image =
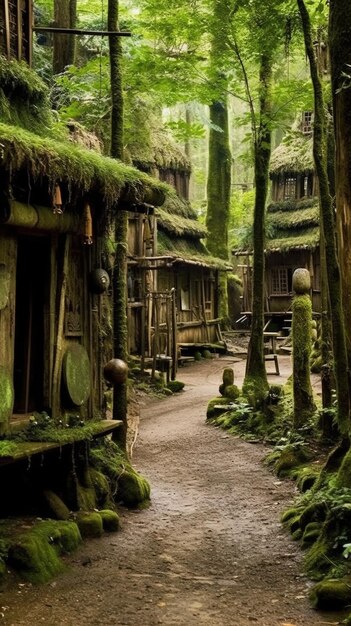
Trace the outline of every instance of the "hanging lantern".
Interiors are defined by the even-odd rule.
[[[84,206],[84,244],[87,245],[92,245],[93,241],[93,228],[91,212],[90,206],[88,202],[86,202]]]
[[[62,202],[62,198],[60,186],[56,183],[55,187],[53,199],[53,214],[61,215],[63,213]]]

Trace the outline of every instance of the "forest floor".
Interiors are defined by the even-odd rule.
[[[279,480],[261,464],[267,449],[260,444],[247,443],[205,423],[206,404],[217,393],[222,367],[234,364],[235,382],[241,384],[245,364],[231,356],[188,365],[178,371],[178,378],[186,383],[184,391],[164,399],[148,398],[143,407],[139,438],[134,448],[134,465],[151,480],[153,501],[147,510],[122,512],[122,529],[119,533],[88,541],[67,560],[68,570],[51,583],[37,587],[24,584],[0,593],[0,625],[91,626],[125,625],[134,626],[172,625],[243,626],[313,626],[341,623],[341,614],[320,613],[309,608],[307,596],[311,584],[302,573],[303,556],[279,522],[281,512],[288,507],[294,494],[294,483]],[[283,382],[290,371],[290,357],[280,357],[281,377],[270,376],[271,382]],[[318,379],[313,380],[318,391]]]

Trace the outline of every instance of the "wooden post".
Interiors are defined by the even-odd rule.
[[[206,334],[207,342],[210,342],[210,336],[206,315],[206,310],[205,293],[204,276],[202,271],[201,282],[201,294],[202,302],[203,320],[205,328]]]
[[[67,281],[68,266],[71,237],[66,234],[64,245],[61,280],[61,284],[59,300],[58,321],[56,331],[55,352],[53,372],[52,393],[52,400],[53,418],[55,419],[59,416],[60,402],[60,370],[62,359],[63,337],[65,310],[65,304]]]
[[[176,291],[173,287],[171,290],[172,306],[171,304],[172,312],[172,356],[172,366],[171,379],[174,380],[176,379],[178,362],[177,361],[177,354],[178,350],[177,345],[177,329],[176,306]]]
[[[10,59],[10,24],[9,7],[8,0],[4,0],[4,8],[5,30],[6,52],[6,54],[9,61]]]

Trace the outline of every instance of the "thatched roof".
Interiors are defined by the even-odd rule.
[[[165,231],[172,237],[186,237],[192,239],[200,239],[206,236],[207,232],[206,227],[199,222],[196,213],[192,208],[189,202],[181,198],[174,191],[168,193],[164,204],[156,209],[155,213],[158,219],[158,228]]]
[[[291,130],[284,138],[280,145],[272,153],[270,164],[270,169],[271,177],[280,173],[303,173],[312,172],[314,168],[312,139],[311,135],[307,135],[298,130]]]
[[[152,170],[152,169],[180,171],[190,173],[191,167],[189,159],[164,126],[159,112],[155,111],[152,107],[144,98],[128,96],[126,104],[126,123],[125,127],[126,153],[135,166],[144,170]]]
[[[303,249],[313,250],[319,246],[320,231],[319,230],[319,202],[318,198],[306,198],[296,201],[291,200],[278,202],[270,204],[267,209],[266,228],[266,245],[265,250],[267,254],[274,252],[284,252],[292,250]],[[252,253],[252,237],[250,242],[246,241],[242,246],[237,248],[234,252],[237,256],[246,252]]]
[[[48,179],[49,188],[58,182],[66,184],[69,189],[74,189],[76,194],[83,195],[88,192],[96,194],[107,207],[115,207],[120,199],[136,202],[146,202],[157,205],[162,203],[168,191],[168,186],[135,168],[78,145],[70,140],[68,129],[58,127],[49,106],[47,88],[37,75],[25,63],[9,62],[0,56],[0,167],[11,175],[22,170],[31,179],[31,183],[43,179]]]
[[[210,255],[202,241],[199,239],[191,239],[183,237],[172,237],[161,229],[158,233],[158,253],[170,257],[174,259],[174,262],[192,264],[204,267],[216,269],[225,271],[232,270],[232,265],[228,262]]]

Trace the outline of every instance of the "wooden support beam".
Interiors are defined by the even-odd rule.
[[[131,32],[125,31],[118,31],[96,30],[92,30],[73,28],[48,27],[40,26],[36,26],[32,28],[34,32],[44,32],[56,34],[84,35],[107,36],[112,36],[129,37],[132,35]],[[5,5],[7,1],[5,0]]]
[[[10,59],[10,24],[9,7],[8,0],[3,0],[4,4],[4,8],[5,30],[6,52],[6,54],[8,59]]]

